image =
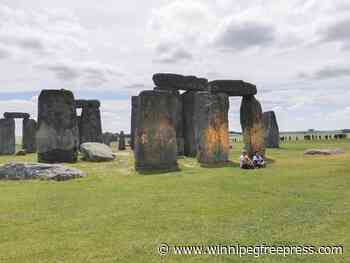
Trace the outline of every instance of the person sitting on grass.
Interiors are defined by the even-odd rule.
[[[259,153],[260,152],[255,152],[254,156],[253,157],[253,164],[255,168],[265,168],[266,164],[263,158]]]
[[[247,152],[244,148],[241,153],[240,160],[240,168],[245,169],[254,169],[254,166],[252,161],[249,157]]]

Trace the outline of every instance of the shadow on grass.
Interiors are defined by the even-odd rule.
[[[159,175],[171,173],[176,172],[182,171],[181,170],[178,166],[177,168],[167,169],[153,170],[155,169],[138,170],[136,170],[137,173],[141,175]]]
[[[280,145],[280,147],[278,148],[266,148],[267,152],[269,150],[277,151],[282,150],[283,151],[290,150],[290,148],[286,147],[282,147],[285,145]]]
[[[226,161],[228,162],[224,162],[215,164],[200,164],[200,167],[205,168],[221,168],[228,167],[235,168],[239,167],[239,163],[237,163],[230,161]]]
[[[269,158],[265,158],[265,160],[267,164],[271,164],[277,162],[273,159]]]

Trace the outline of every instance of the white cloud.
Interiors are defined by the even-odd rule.
[[[41,89],[70,89],[81,97],[102,98],[103,126],[110,131],[129,130],[129,101],[126,95],[136,95],[140,90],[153,88],[151,77],[154,72],[170,72],[216,79],[242,79],[257,85],[259,98],[265,110],[274,109],[279,117],[283,130],[319,127],[340,128],[345,122],[337,117],[326,123],[320,116],[344,111],[350,78],[348,74],[347,62],[350,58],[347,33],[350,14],[350,5],[344,0],[299,0],[281,1],[241,0],[237,1],[225,0],[157,0],[143,1],[131,0],[120,5],[118,1],[102,0],[98,3],[90,0],[31,1],[3,0],[0,6],[0,63],[2,70],[0,77],[0,98],[1,110],[9,110],[10,106],[1,94],[18,92],[22,96],[13,94],[11,99],[20,111],[37,106],[20,102],[24,91],[37,95]],[[239,111],[239,99],[232,102],[232,112]],[[239,122],[234,113],[232,124],[235,129],[239,129]],[[304,78],[295,77],[300,73]]]
[[[112,82],[114,78],[118,77],[120,78],[124,76],[123,72],[118,72],[115,68],[110,65],[100,63],[96,62],[82,62],[78,63],[73,61],[65,60],[66,61],[52,63],[48,62],[35,65],[35,67],[41,70],[45,70],[54,74],[56,77],[58,79],[65,82],[74,82],[78,87],[95,88],[107,83]]]
[[[11,8],[0,4],[0,17],[2,22],[0,28],[0,43],[9,48],[14,48],[23,55],[45,55],[56,56],[68,52],[88,52],[89,50],[86,40],[87,31],[79,24],[79,20],[69,10],[49,10],[45,9],[35,10],[28,10]]]

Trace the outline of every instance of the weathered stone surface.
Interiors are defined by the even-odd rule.
[[[345,151],[341,149],[336,148],[334,149],[309,149],[305,150],[304,154],[307,155],[335,155],[344,154],[345,152]]]
[[[81,116],[77,116],[77,124],[80,130],[81,124]],[[78,132],[80,133],[80,131]],[[80,134],[78,135],[80,136]]]
[[[175,96],[177,100],[176,115],[176,131],[177,143],[178,155],[180,156],[184,155],[184,131],[183,133],[184,126],[183,107],[183,101],[182,97],[179,92],[179,91],[172,89],[160,89],[157,87],[155,87],[154,90],[160,92],[167,92]]]
[[[79,132],[73,93],[67,90],[43,90],[39,96],[37,141],[38,157],[39,162],[46,162],[50,163],[61,162],[76,162],[77,160],[79,144]]]
[[[4,114],[4,118],[13,119],[19,118],[28,119],[30,118],[30,114],[26,113],[16,112],[5,112]]]
[[[96,142],[103,143],[102,132],[101,115],[99,107],[100,102],[96,101],[86,101],[82,108],[82,112],[80,117],[78,121],[79,123],[79,128],[80,144],[82,144],[86,142]]]
[[[177,144],[178,154],[179,156],[183,156],[185,155],[184,152],[184,138],[182,137],[177,137]]]
[[[138,100],[138,96],[132,96],[131,107],[131,138],[130,143],[131,149],[134,149],[135,133],[136,128],[137,124],[136,120],[137,116]]]
[[[137,113],[137,126],[135,140],[135,147],[134,151],[135,159],[135,168],[139,171],[158,170],[165,171],[163,170],[169,171],[178,169],[177,158],[176,125],[176,110],[178,101],[174,95],[168,92],[148,91],[142,91],[139,96],[139,105]]]
[[[83,177],[87,176],[85,173],[77,169],[73,168],[67,168],[62,165],[55,164],[55,165],[50,164],[28,163],[18,163],[12,162],[0,167],[0,180],[24,180],[33,179],[50,180],[63,181]]]
[[[265,131],[264,133],[263,115],[261,105],[257,99],[253,96],[245,96],[242,100],[240,111],[241,126],[242,128],[243,140],[245,144],[245,148],[251,157],[255,152],[259,152],[263,157],[265,154],[265,143],[264,139]]]
[[[100,101],[98,100],[85,100],[81,99],[79,100],[75,100],[75,107],[78,108],[88,107],[99,108],[100,106]]]
[[[176,132],[178,155],[182,156],[183,154],[184,156],[184,136],[183,132],[184,128],[183,107],[183,104],[182,97],[179,93],[175,95],[177,100],[176,115]]]
[[[279,134],[279,129],[276,117],[274,111],[263,112],[263,119],[265,131],[265,144],[266,148],[279,148],[279,143],[280,139]]]
[[[0,119],[0,155],[10,155],[15,154],[15,120],[13,119]]]
[[[121,131],[119,135],[119,137],[118,150],[125,150],[126,148],[126,140],[125,135],[123,131]]]
[[[100,143],[84,143],[80,146],[80,150],[83,156],[82,159],[86,161],[100,162],[105,161],[111,161],[115,159],[115,157],[110,147],[104,144]]]
[[[208,90],[212,93],[225,93],[230,96],[248,96],[255,95],[257,92],[256,86],[250,83],[242,81],[243,80],[217,80],[209,82],[208,86]]]
[[[31,119],[23,119],[22,139],[22,148],[26,150],[27,153],[35,153],[36,151],[36,134],[37,124],[35,120]]]
[[[184,149],[184,155],[190,157],[196,157],[197,155],[198,142],[199,138],[198,121],[199,118],[198,113],[195,109],[195,97],[197,92],[193,91],[189,91],[182,94],[183,112],[183,127]]]
[[[112,142],[117,142],[118,140],[118,134],[114,134],[109,132],[104,132],[106,133],[103,133],[102,137],[103,143],[109,146],[110,146]]]
[[[229,140],[228,120],[229,100],[227,95],[223,93],[215,94],[211,94],[208,92],[198,92],[195,97],[195,107],[199,118],[198,122],[199,134],[198,152],[197,157],[199,163],[206,164],[214,164],[223,163],[228,161],[230,145]]]
[[[184,90],[189,91],[187,90],[202,91],[207,89],[208,80],[203,78],[198,78],[194,76],[185,76],[177,74],[165,73],[155,73],[152,78],[154,83],[159,89],[167,89]]]

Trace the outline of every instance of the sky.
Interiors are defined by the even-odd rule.
[[[77,99],[99,99],[101,103],[102,124],[104,131],[118,132],[122,130],[130,132],[130,96],[136,95],[142,90],[153,88],[152,73],[167,72],[204,77],[210,80],[223,79],[239,79],[256,84],[258,91],[257,97],[261,103],[264,111],[275,110],[281,131],[291,131],[313,129],[327,130],[350,128],[350,2],[346,0],[290,0],[286,1],[264,0],[151,0],[145,1],[93,0],[0,0],[0,114],[6,111],[29,112],[35,119],[37,114],[37,99],[42,89],[70,89]],[[229,119],[231,130],[240,131],[239,115],[240,98],[231,98]],[[21,125],[17,120],[17,133],[20,133]]]

